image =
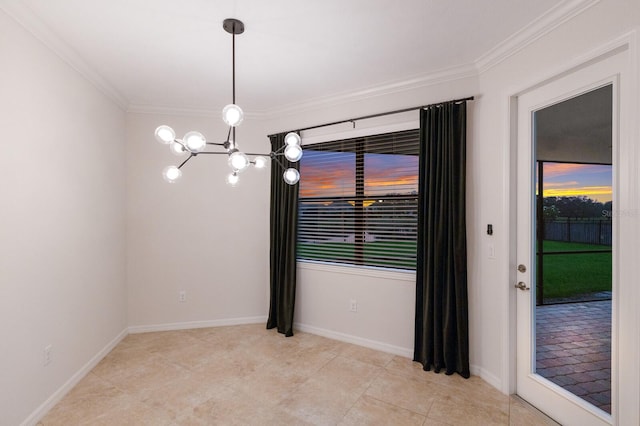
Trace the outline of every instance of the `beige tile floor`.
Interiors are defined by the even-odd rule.
[[[423,371],[420,365],[405,358],[301,332],[286,338],[260,324],[129,335],[109,354],[40,421],[39,425],[354,425],[545,425],[554,423],[516,397],[505,396],[476,376],[466,380],[457,375],[448,376]]]

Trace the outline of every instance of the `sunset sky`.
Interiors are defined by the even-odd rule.
[[[324,152],[309,150],[305,150],[301,165],[301,182],[300,193],[301,197],[326,196],[353,196],[355,192],[355,154],[346,152]],[[410,193],[417,190],[417,179],[418,157],[414,155],[380,154],[365,154],[365,194],[369,196]]]
[[[560,163],[545,163],[544,170],[544,197],[559,196],[576,196],[583,195],[603,203],[612,200],[612,166],[608,165],[595,165]]]
[[[300,193],[301,197],[326,196],[353,196],[355,192],[355,154],[347,152],[325,152],[305,150],[301,165],[301,182]],[[555,196],[586,196],[600,202],[612,201],[612,165],[597,165],[562,163],[545,163],[544,174],[544,195],[548,197]],[[417,189],[417,179],[418,157],[414,155],[380,154],[365,154],[365,194],[369,196],[411,193]]]

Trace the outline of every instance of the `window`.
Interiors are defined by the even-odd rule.
[[[307,145],[300,166],[301,177],[299,205],[298,260],[310,260],[334,263],[402,269],[415,269],[417,228],[419,129],[365,137]]]

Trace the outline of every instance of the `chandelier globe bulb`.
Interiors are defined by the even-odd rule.
[[[261,156],[257,156],[254,160],[254,166],[259,169],[261,169],[265,168],[267,164],[267,160],[265,157]]]
[[[162,125],[157,127],[154,133],[156,140],[162,144],[169,144],[175,140],[175,131],[170,127],[166,125]]]
[[[238,105],[232,104],[228,104],[223,108],[222,113],[222,117],[224,122],[228,125],[232,127],[237,127],[243,121],[244,115],[243,111]]]
[[[299,171],[293,168],[288,168],[283,174],[283,178],[286,183],[290,185],[294,185],[299,181],[300,177]]]
[[[173,165],[165,167],[162,174],[164,179],[164,180],[170,183],[173,183],[177,181],[182,175],[182,171],[177,167]]]
[[[289,132],[285,137],[285,143],[287,146],[296,145],[301,145],[301,138],[299,134],[295,132]]]
[[[200,152],[204,150],[206,146],[206,139],[202,133],[195,131],[191,131],[184,135],[184,142],[186,146],[191,152],[196,153]]]
[[[296,162],[300,160],[302,158],[303,152],[302,148],[298,145],[288,145],[285,149],[284,154],[287,159],[291,162]]]
[[[235,172],[228,174],[226,181],[230,186],[235,186],[237,185],[239,181],[239,177],[237,173]]]

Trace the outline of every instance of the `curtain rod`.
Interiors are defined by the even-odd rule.
[[[408,108],[386,112],[362,116],[355,118],[332,122],[298,129],[293,131],[298,132],[325,127],[346,123],[350,122],[354,123],[354,127],[356,121],[374,118],[417,110],[431,107],[441,105],[447,103],[456,103],[474,100],[473,96],[468,97],[449,101],[445,101],[431,104]],[[268,135],[269,138],[276,134],[271,134],[273,135]]]

